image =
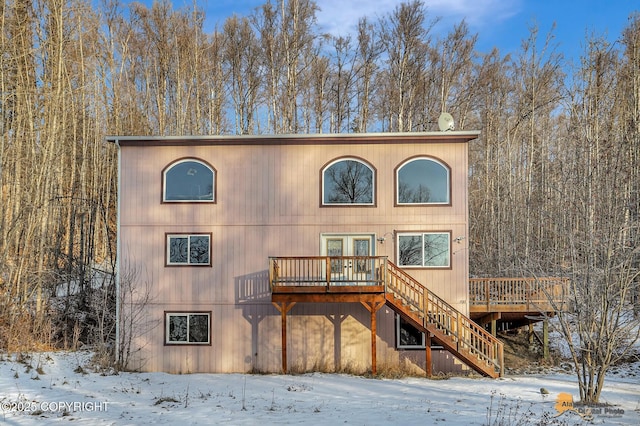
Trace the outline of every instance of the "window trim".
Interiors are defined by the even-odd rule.
[[[396,349],[403,350],[426,350],[426,334],[411,325],[408,321],[404,320],[400,314],[395,314],[396,329],[396,338],[395,345]],[[422,343],[419,345],[401,345],[400,340],[400,324],[402,320],[408,325],[416,329],[421,334],[422,338]],[[430,348],[438,350],[439,349],[443,349],[443,346],[433,342],[435,341],[432,339]]]
[[[173,232],[166,232],[165,235],[165,267],[212,267],[212,233],[200,232],[187,233]],[[175,237],[189,238],[195,236],[207,236],[209,240],[208,248],[209,250],[209,256],[208,263],[191,263],[187,261],[187,263],[174,263],[170,262],[170,238]]]
[[[406,159],[397,166],[394,171],[394,207],[414,207],[419,206],[442,207],[452,206],[452,177],[451,168],[447,163],[440,159],[429,155],[417,155]],[[399,195],[399,191],[398,187],[400,182],[398,174],[403,167],[416,160],[428,160],[440,165],[446,170],[448,179],[447,180],[447,192],[448,202],[410,203],[400,203],[398,199]]]
[[[212,346],[212,311],[164,311],[164,346]],[[190,315],[208,315],[208,321],[207,323],[208,327],[207,342],[173,342],[169,341],[169,319],[173,316],[187,316],[187,328]]]
[[[183,157],[173,161],[165,166],[161,173],[161,204],[168,204],[217,204],[217,188],[218,176],[217,171],[211,164],[204,160],[193,157]],[[201,164],[207,168],[212,172],[213,179],[212,192],[213,190],[212,200],[166,200],[166,174],[174,167],[179,164],[190,161]]]
[[[418,269],[437,270],[452,270],[452,230],[431,230],[427,231],[419,230],[409,230],[407,231],[396,231],[395,239],[396,247],[396,253],[395,257],[396,263],[400,268]],[[448,265],[444,266],[424,266],[424,256],[422,256],[423,261],[421,265],[405,265],[400,263],[400,242],[399,240],[401,236],[422,236],[423,240],[421,247],[424,247],[424,234],[444,234],[448,236],[448,257],[447,255]]]
[[[414,349],[426,349],[426,340],[425,333],[421,331],[414,327],[405,320],[399,314],[395,314],[396,320],[396,348],[399,349],[411,350]],[[408,325],[412,327],[421,334],[422,340],[421,344],[415,345],[405,345],[401,344],[401,321],[403,321]]]
[[[326,207],[330,208],[341,207],[354,207],[358,208],[369,207],[377,207],[377,169],[370,163],[361,157],[353,156],[342,156],[334,159],[324,164],[320,170],[320,191],[319,189],[320,207],[322,208]],[[357,162],[362,164],[372,171],[372,203],[324,203],[325,187],[325,171],[330,167],[340,162],[349,160]]]

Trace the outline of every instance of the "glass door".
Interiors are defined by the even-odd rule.
[[[340,284],[347,285],[370,279],[373,269],[373,260],[367,258],[374,255],[374,235],[370,234],[341,234],[337,235],[322,235],[321,255],[331,257],[330,263],[331,281],[338,285]]]

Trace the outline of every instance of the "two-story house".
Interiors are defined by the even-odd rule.
[[[120,302],[118,308],[120,337],[126,334],[130,369],[179,373],[212,372],[350,371],[363,372],[403,364],[428,371],[449,371],[470,368],[494,377],[501,373],[500,344],[468,319],[468,143],[479,135],[474,131],[449,131],[445,132],[353,134],[173,137],[107,137],[119,147],[119,189],[118,250]]]

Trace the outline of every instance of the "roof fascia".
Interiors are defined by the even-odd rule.
[[[188,146],[213,145],[303,145],[360,144],[438,143],[465,143],[477,138],[481,132],[477,131],[447,131],[445,132],[418,132],[396,133],[363,133],[341,134],[262,135],[222,136],[107,136],[106,140],[121,146]]]

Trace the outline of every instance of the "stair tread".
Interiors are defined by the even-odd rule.
[[[435,335],[437,340],[441,341],[446,348],[451,352],[477,371],[492,377],[497,377],[499,374],[492,363],[487,360],[488,354],[484,356],[479,356],[483,353],[480,348],[475,348],[475,351],[465,345],[473,346],[473,342],[470,340],[457,341],[458,337],[450,334],[436,323],[432,322],[423,310],[417,307],[412,303],[407,303],[407,300],[398,293],[389,292],[386,296],[387,300],[398,313],[407,317],[424,329]],[[454,310],[455,317],[446,312],[441,318],[447,320],[454,321],[462,317],[465,322],[471,323],[472,321],[463,314]],[[421,287],[426,295],[427,289],[421,284],[410,277],[405,277],[401,280],[412,282],[415,287]],[[399,276],[393,269],[389,268],[389,273],[395,276]],[[428,323],[424,324],[425,317]],[[460,348],[460,343],[464,344]]]

